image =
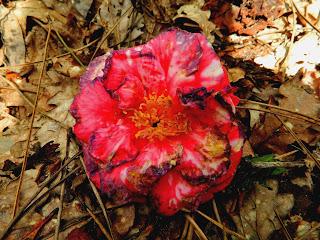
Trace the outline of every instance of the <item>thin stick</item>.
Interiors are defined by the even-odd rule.
[[[271,108],[273,108],[290,113],[304,117],[308,119],[312,119],[313,120],[317,123],[320,123],[320,119],[318,118],[317,118],[303,114],[304,113],[299,113],[299,112],[284,108],[275,105],[269,104],[264,103],[250,100],[242,99],[239,100],[242,102],[246,102],[263,106]]]
[[[301,141],[293,130],[286,125],[285,123],[280,117],[276,116],[277,118],[282,124],[286,129],[294,138],[296,140],[307,156],[313,160],[319,169],[320,169],[320,165],[319,160],[314,157],[314,156],[309,150]]]
[[[101,40],[92,56],[90,60],[91,62],[102,45],[107,39],[109,36],[114,30],[123,18],[125,16],[126,16],[130,9],[131,13],[130,11],[130,16],[133,11],[133,6],[132,6],[128,8],[125,12],[116,22],[112,27],[106,34],[102,40],[101,38]]]
[[[4,239],[10,232],[13,226],[22,218],[25,213],[30,208],[28,207],[37,201],[34,201],[34,199],[41,193],[43,189],[51,183],[59,174],[62,170],[81,154],[81,152],[80,152],[76,154],[70,159],[51,176],[50,178],[46,180],[42,186],[37,190],[37,192],[32,195],[32,196],[17,213],[14,218],[13,218],[5,229],[0,236],[0,240]]]
[[[320,30],[309,21],[300,11],[294,2],[293,0],[292,3],[298,14],[299,15],[307,22],[310,26],[320,34]]]
[[[185,216],[186,218],[198,233],[200,238],[200,239],[207,240],[208,240],[208,239],[201,229],[198,225],[190,215],[186,214]]]
[[[74,51],[70,48],[69,47],[64,40],[58,31],[54,29],[54,31],[56,34],[59,40],[68,52],[68,53],[72,55],[74,59],[78,62],[81,67],[85,68],[84,64],[81,62],[79,58],[75,55]],[[34,17],[34,21],[38,23],[45,31],[48,31],[45,25],[37,19],[35,18]]]
[[[293,150],[291,151],[280,155],[276,155],[275,158],[277,160],[282,161],[282,159],[286,158],[298,152],[298,150]]]
[[[57,35],[59,39],[66,49],[74,58],[80,65],[81,67],[85,68],[85,66],[81,61],[76,55],[73,50],[69,48],[69,47],[64,40],[57,30],[54,30]]]
[[[34,61],[34,62],[19,64],[11,66],[1,67],[0,66],[0,71],[5,71],[14,68],[27,66],[34,65],[41,63],[43,62],[41,61]],[[98,39],[96,39],[83,46],[72,50],[74,52],[80,51],[91,46],[100,40]],[[46,62],[51,61],[54,59],[63,57],[71,54],[71,52],[67,52],[67,53],[60,54],[46,59]]]
[[[86,173],[86,175],[89,181],[91,187],[96,197],[100,207],[102,211],[107,224],[111,235],[112,240],[114,240],[115,239],[113,234],[111,222],[107,213],[107,211],[104,205],[100,195],[97,189],[90,179],[91,178],[88,178],[89,175],[86,168],[82,157],[80,157],[81,162],[84,169]]]
[[[302,161],[292,162],[277,161],[275,161],[277,162],[260,162],[252,163],[251,162],[252,166],[259,168],[273,168],[278,167],[289,168],[300,167],[304,167],[305,165],[306,164]]]
[[[61,218],[62,214],[64,197],[65,189],[65,182],[63,182],[60,191],[60,199],[58,212],[57,219],[57,223],[56,225],[54,239],[57,240],[59,239],[59,233],[61,222]],[[65,161],[69,158],[70,138],[70,135],[68,133],[67,137],[66,148],[66,152],[65,157],[63,161],[61,161],[61,165],[63,165]],[[61,179],[63,179],[66,172],[67,171],[63,169],[61,172]]]
[[[43,75],[45,68],[45,60],[47,55],[48,43],[50,38],[51,30],[51,25],[49,25],[49,29],[45,45],[43,63],[38,81],[37,88],[37,92],[34,106],[32,114],[29,132],[28,137],[25,154],[24,157],[22,166],[17,190],[13,209],[12,217],[13,219],[15,215],[18,207],[20,194],[22,184],[25,170],[26,169],[28,154],[29,156],[29,148],[31,140],[32,131],[35,118],[36,109],[37,107],[40,94],[40,88]]]
[[[281,218],[275,209],[274,210],[274,211],[276,215],[276,216],[278,219],[280,223],[285,235],[287,239],[288,240],[293,240],[286,227]]]
[[[209,216],[198,210],[196,210],[196,212],[209,221],[215,225],[229,234],[230,234],[240,239],[241,239],[245,240],[246,238],[238,233],[235,232],[227,227],[223,225],[217,221],[209,217]]]
[[[268,113],[279,116],[281,116],[292,119],[298,120],[302,120],[310,123],[315,124],[320,126],[320,122],[316,122],[310,119],[307,119],[296,116],[291,116],[280,112],[276,112],[271,110],[265,109],[261,109],[252,107],[242,106],[236,106],[237,109],[245,109],[257,111]]]
[[[291,0],[291,5],[293,16],[293,28],[292,30],[290,42],[284,57],[279,66],[282,71],[283,76],[285,76],[287,68],[290,55],[293,46],[296,33],[296,10],[293,5],[293,1]]]
[[[295,239],[296,240],[302,240],[309,236],[310,236],[310,234],[314,232],[320,228],[320,223],[317,224],[317,225],[312,228],[307,232],[301,236]]]
[[[26,89],[18,89],[22,92],[26,92],[34,94],[36,94],[36,91],[34,91]],[[4,89],[9,90],[16,91],[16,88],[11,87],[1,86],[0,89]],[[9,81],[10,80],[6,79],[7,80]],[[11,80],[10,82],[12,83]]]
[[[187,220],[189,224],[189,229],[188,228],[187,238],[185,239],[189,240],[192,240],[193,236],[194,228],[192,224],[190,224],[191,223]]]
[[[85,207],[86,209],[89,214],[93,219],[100,229],[105,236],[108,240],[112,240],[112,239],[110,235],[104,227],[100,220],[96,217],[94,213],[86,206]]]
[[[226,230],[225,232],[224,228],[224,224],[223,226],[219,213],[215,199],[212,200],[212,205],[214,213],[218,222],[221,224],[222,224],[223,228],[223,239],[226,240],[227,240]]]
[[[186,238],[188,232],[188,228],[190,224],[188,220],[186,218],[185,222],[182,234],[181,233],[181,237],[180,240],[182,240]]]
[[[26,102],[28,104],[33,108],[35,108],[35,106],[25,95],[14,82],[10,81],[6,78],[0,75],[0,79],[7,83],[9,85],[13,88],[13,90],[17,91],[18,93]],[[68,127],[64,125],[64,124],[53,118],[44,112],[45,111],[38,107],[37,107],[36,111],[45,117],[58,123],[61,127],[66,128]]]

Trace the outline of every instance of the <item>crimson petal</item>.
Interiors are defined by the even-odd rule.
[[[76,96],[70,108],[71,114],[76,118],[77,122],[74,127],[74,131],[76,135],[80,140],[87,143],[92,132],[98,129],[106,126],[110,123],[115,121],[117,112],[116,103],[110,96],[106,91],[104,87],[100,81],[93,81],[86,84],[86,86],[82,89],[80,94]]]

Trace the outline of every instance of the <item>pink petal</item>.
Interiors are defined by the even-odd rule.
[[[178,89],[183,93],[187,93],[195,89],[203,87],[210,91],[212,90],[219,91],[229,86],[227,75],[222,66],[218,57],[211,46],[203,35],[199,34],[194,34],[184,31],[176,29],[172,29],[161,34],[148,43],[153,48],[153,53],[161,65],[165,75],[169,92],[171,96],[175,96]]]
[[[101,161],[101,163],[105,164],[105,168],[113,167],[126,162],[131,161],[136,158],[138,151],[134,144],[133,135],[130,128],[124,125],[119,124],[111,124],[105,128],[101,128],[96,131],[90,136],[89,145],[89,151],[92,157]]]
[[[86,72],[81,76],[80,81],[80,85],[81,87],[85,87],[87,83],[91,82],[97,79],[102,79],[105,74],[105,70],[108,69],[108,63],[109,63],[112,56],[111,52],[96,58],[92,61],[90,63],[86,70]]]
[[[183,153],[180,165],[175,169],[179,170],[184,177],[193,181],[200,181],[204,179],[215,179],[221,176],[226,173],[230,162],[226,155],[228,151],[228,143],[226,139],[218,133],[209,129],[194,131],[186,137],[182,143],[183,145]],[[208,148],[208,141],[214,137],[217,142],[217,149],[210,145]],[[214,144],[213,142],[209,144]]]
[[[118,98],[120,103],[118,107],[127,108],[137,107],[145,95],[145,91],[154,91],[156,92],[160,89],[164,89],[164,76],[155,59],[150,50],[146,45],[125,50],[115,51],[111,60],[109,69],[105,77],[104,84],[108,90],[112,91]]]
[[[76,135],[81,141],[86,142],[88,141],[91,134],[94,130],[107,126],[111,122],[115,121],[117,112],[116,107],[116,103],[105,90],[101,82],[97,81],[92,81],[87,84],[75,98],[70,108],[71,114],[76,118],[77,122],[74,127],[74,131]]]
[[[157,182],[154,186],[152,190],[152,196],[154,203],[159,213],[170,216],[174,214],[186,206],[190,207],[197,208],[197,199],[198,195],[207,188],[207,184],[193,185],[186,181],[179,172],[175,170],[171,170]]]

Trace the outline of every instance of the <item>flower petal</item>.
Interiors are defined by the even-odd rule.
[[[105,90],[101,82],[97,81],[87,82],[86,86],[81,90],[80,94],[76,96],[70,108],[71,114],[76,118],[77,122],[74,127],[74,131],[77,137],[83,142],[87,143],[92,132],[99,128],[107,126],[111,122],[115,121],[115,116],[117,113],[116,107],[116,103]]]
[[[97,130],[90,136],[89,145],[89,151],[92,157],[101,161],[105,166],[105,168],[110,168],[132,160],[136,158],[138,151],[134,144],[133,137],[130,128],[124,125],[120,123],[116,124],[111,124],[105,128],[101,128]]]
[[[105,74],[106,69],[108,69],[108,63],[109,63],[112,56],[111,52],[96,58],[92,61],[90,63],[86,70],[86,72],[81,76],[80,81],[80,87],[85,87],[87,83],[88,83],[97,79],[98,78],[103,78],[103,77]]]
[[[202,50],[200,44],[196,35],[188,33],[188,32],[175,29],[171,30],[161,34],[154,39],[149,42],[153,50],[153,53],[160,64],[163,70],[166,77],[166,81],[169,92],[171,96],[175,96],[177,89],[186,85],[190,87],[194,85],[200,86],[195,81],[194,73],[198,70],[198,67],[202,53]]]
[[[200,182],[205,179],[215,179],[226,173],[227,170],[230,163],[228,158],[225,156],[228,152],[229,145],[227,140],[219,132],[207,129],[201,131],[199,130],[195,131],[191,134],[183,141],[183,153],[181,161],[179,165],[176,169],[178,169],[184,177],[192,181]]]
[[[187,93],[195,89],[202,88],[206,88],[209,92],[210,90],[219,91],[229,86],[228,78],[226,73],[220,62],[219,58],[211,46],[202,34],[196,34],[177,29],[170,29],[172,30],[162,33],[148,43],[152,47],[154,56],[157,58],[165,74],[168,88],[171,96],[175,96],[178,89],[183,93]]]
[[[127,173],[127,186],[134,192],[138,192],[142,194],[146,194],[150,191],[150,187],[154,184],[155,181],[167,173],[171,169],[176,166],[180,160],[182,148],[176,143],[170,143],[170,141],[165,141],[160,143],[158,142],[149,144],[142,148],[134,163],[134,167],[129,169]]]
[[[223,184],[223,186],[227,186],[229,184],[233,177],[240,162],[242,155],[242,150],[244,138],[239,127],[237,121],[233,122],[229,132],[228,132],[227,136],[229,141],[230,147],[230,155],[229,157],[230,161],[230,165],[226,174],[215,181],[216,184]]]
[[[152,190],[152,196],[155,205],[158,211],[162,214],[170,216],[174,214],[183,208],[192,204],[192,208],[197,208],[197,202],[196,200],[199,194],[207,188],[207,184],[193,185],[186,181],[179,172],[175,170],[171,170],[158,181],[155,185]]]
[[[220,92],[225,88],[229,86],[229,81],[228,76],[225,70],[222,65],[218,56],[213,49],[210,43],[206,39],[204,35],[200,34],[196,34],[197,37],[200,43],[203,54],[202,54],[200,62],[198,66],[198,70],[195,74],[195,78],[201,85],[209,90],[213,90],[216,92]]]
[[[155,59],[151,51],[147,45],[125,50],[121,50],[114,52],[111,60],[110,67],[105,77],[104,84],[106,88],[114,93],[119,99],[120,104],[118,105],[122,108],[136,107],[139,102],[141,102],[145,95],[145,91],[157,91],[165,88],[164,76],[161,68],[159,68],[158,63]]]

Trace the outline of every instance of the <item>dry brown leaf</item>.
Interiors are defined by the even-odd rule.
[[[8,60],[9,65],[15,65],[25,63],[25,58],[26,52],[24,38],[22,29],[17,16],[15,12],[7,8],[1,4],[0,7],[0,26],[2,39],[4,46],[4,54]]]
[[[231,82],[235,82],[245,77],[245,72],[242,68],[236,67],[232,68],[229,68],[228,70],[228,74],[230,81]]]
[[[214,37],[212,33],[216,28],[214,24],[210,21],[209,20],[210,16],[210,12],[209,10],[205,11],[201,9],[205,3],[201,0],[198,1],[194,1],[194,3],[181,6],[177,11],[177,15],[173,18],[175,20],[179,18],[186,18],[191,20],[195,22],[199,25],[200,28],[206,36],[209,41],[209,42],[213,43],[214,41]]]
[[[257,184],[255,187],[255,191],[249,196],[246,199],[241,206],[239,214],[230,214],[235,223],[239,232],[240,232],[244,235],[249,239],[253,239],[258,238],[257,232],[262,239],[268,239],[268,236],[274,231],[282,227],[277,219],[274,209],[282,217],[288,215],[294,204],[294,198],[292,194],[278,194],[278,182],[275,180],[268,180],[264,186]]]
[[[135,218],[135,206],[133,205],[128,205],[130,206],[126,206],[119,208],[115,211],[116,217],[113,223],[113,227],[114,227],[118,234],[123,235],[127,233],[133,225]]]
[[[109,1],[103,1],[99,8],[97,18],[97,22],[108,30],[110,30],[117,22],[129,9],[133,7],[130,0],[120,0],[122,1],[114,0]],[[144,33],[140,30],[144,26],[142,14],[138,13],[139,14],[133,13],[135,14],[127,15],[121,19],[119,23],[115,28],[113,32],[115,39],[115,44],[119,43],[128,39],[133,40],[137,38]],[[105,34],[108,32],[106,30]]]
[[[73,5],[76,10],[80,13],[83,18],[86,18],[87,15],[89,10],[90,10],[90,8],[92,4],[93,0],[82,0],[80,1],[73,1]]]
[[[300,71],[290,80],[281,85],[279,89],[279,93],[284,96],[284,97],[279,100],[280,107],[301,113],[312,117],[319,118],[320,114],[320,101],[313,90],[312,90],[310,86],[304,85],[301,80],[304,72]],[[294,120],[290,120],[290,122],[293,126],[293,130],[300,133],[304,130],[310,126],[310,125],[303,122]]]
[[[18,181],[13,181],[6,185],[2,185],[0,193],[0,207],[1,211],[0,218],[0,226],[6,226],[11,220],[12,210],[15,198],[16,189],[17,187]],[[38,185],[34,182],[37,175],[37,170],[32,169],[26,171],[24,176],[24,180],[22,186],[20,203],[23,204],[32,197],[32,196],[38,189]],[[17,230],[23,226],[30,226],[42,220],[42,216],[35,212],[30,212],[24,217],[20,220],[16,226]],[[0,229],[0,233],[5,229],[2,227]],[[27,230],[22,228],[19,232]]]
[[[272,25],[274,20],[281,16],[285,11],[285,6],[283,1],[277,0],[266,0],[268,1],[260,0],[258,1],[248,0],[241,1],[240,7],[236,5],[225,1],[215,1],[213,5],[218,9],[213,10],[213,20],[218,26],[227,28],[231,32],[237,32],[240,34],[254,35],[260,30]]]

